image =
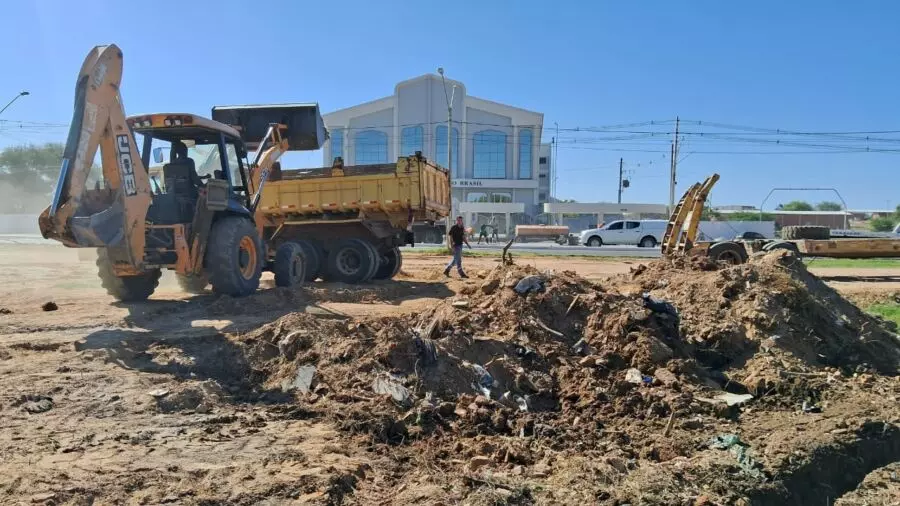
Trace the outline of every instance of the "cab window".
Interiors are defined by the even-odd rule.
[[[639,227],[640,226],[640,222],[633,221],[629,221],[625,224],[626,229],[635,229]]]
[[[619,221],[611,223],[608,227],[607,230],[622,230],[623,228],[623,222]]]

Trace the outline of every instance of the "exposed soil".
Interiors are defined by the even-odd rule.
[[[761,256],[745,266],[723,267],[694,262],[594,263],[588,275],[559,269],[560,259],[518,259],[515,267],[478,257],[468,264],[471,280],[444,280],[439,259],[408,258],[399,279],[358,288],[320,283],[294,290],[267,289],[242,300],[208,295],[187,298],[167,278],[151,302],[132,305],[113,304],[91,281],[93,269],[82,263],[26,259],[15,284],[12,269],[0,274],[2,306],[10,311],[0,316],[0,493],[11,502],[59,504],[278,504],[287,502],[326,504],[895,504],[898,496],[896,463],[900,460],[900,342],[893,328],[861,311],[787,254]],[[59,309],[44,313],[40,305],[52,299]],[[565,268],[580,269],[580,262],[566,260]],[[530,282],[533,292],[516,293]]]

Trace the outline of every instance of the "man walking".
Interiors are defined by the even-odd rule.
[[[448,243],[452,250],[453,257],[446,267],[444,271],[445,276],[449,277],[451,268],[456,265],[460,278],[468,278],[462,267],[462,247],[464,243],[470,250],[471,248],[466,238],[466,233],[462,216],[458,216],[456,220],[456,224],[452,226],[448,234]]]

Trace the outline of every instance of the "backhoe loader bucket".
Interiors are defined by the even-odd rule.
[[[318,105],[314,104],[261,105],[217,106],[212,109],[213,120],[240,128],[242,138],[249,149],[255,149],[267,134],[270,125],[274,123],[286,125],[288,129],[281,134],[288,140],[290,151],[301,150],[315,150],[320,149],[328,137]]]

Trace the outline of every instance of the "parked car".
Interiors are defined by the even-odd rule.
[[[586,230],[581,233],[581,244],[596,247],[604,245],[636,245],[642,247],[656,247],[661,241],[666,229],[667,220],[618,220],[605,225],[601,228]]]

